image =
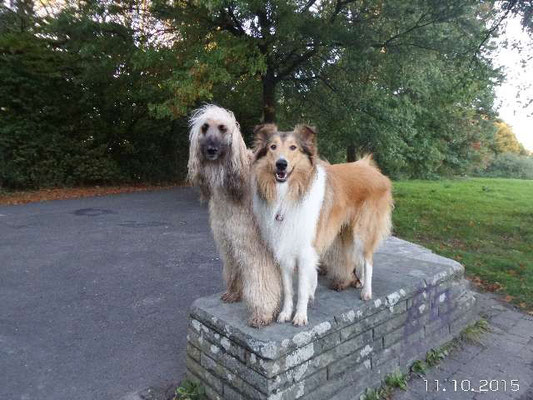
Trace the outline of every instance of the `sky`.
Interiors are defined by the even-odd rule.
[[[498,50],[493,59],[496,66],[502,67],[506,77],[505,81],[496,90],[498,113],[501,119],[510,125],[517,138],[528,150],[533,151],[533,39],[522,29],[519,18],[512,18],[507,23],[501,37],[497,40]],[[506,48],[503,44],[506,39],[511,44],[518,45],[525,49],[521,52],[511,45]],[[531,102],[526,108],[528,98]],[[521,64],[523,59],[525,63]]]

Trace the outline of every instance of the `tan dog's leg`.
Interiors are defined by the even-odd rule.
[[[279,268],[268,253],[266,249],[261,249],[254,256],[253,263],[248,267],[244,267],[242,272],[243,280],[243,296],[251,314],[248,322],[250,326],[257,328],[268,325],[273,322],[276,316],[279,311],[282,293],[281,277]]]
[[[222,301],[229,303],[237,302],[241,301],[242,297],[243,286],[241,270],[232,252],[231,248],[220,249],[223,260],[223,274],[226,285],[226,290],[221,297]]]

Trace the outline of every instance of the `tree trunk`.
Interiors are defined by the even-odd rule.
[[[347,161],[348,162],[352,162],[356,161],[356,148],[354,144],[349,144],[346,149]]]
[[[274,123],[276,119],[276,103],[275,92],[276,82],[274,74],[271,70],[267,70],[266,74],[262,77],[263,91],[263,123]]]

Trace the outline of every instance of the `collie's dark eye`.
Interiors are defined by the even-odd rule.
[[[219,127],[218,127],[221,132],[224,133],[227,131],[227,127],[224,125],[219,125]]]
[[[201,131],[204,133],[206,133],[209,127],[210,126],[206,123],[204,123],[201,128]]]
[[[271,150],[274,150],[278,147],[274,144],[272,144],[270,147]]]
[[[296,145],[292,145],[289,147],[291,151],[293,151],[297,149],[297,146]]]

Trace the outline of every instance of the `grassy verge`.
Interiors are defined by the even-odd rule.
[[[476,284],[488,290],[502,293],[505,300],[515,303],[531,313],[533,309],[533,181],[522,180],[478,178],[474,179],[435,181],[403,181],[394,183],[394,191],[396,206],[393,217],[395,234],[401,238],[421,244],[444,256],[452,258],[460,262],[465,266],[467,275]]]

